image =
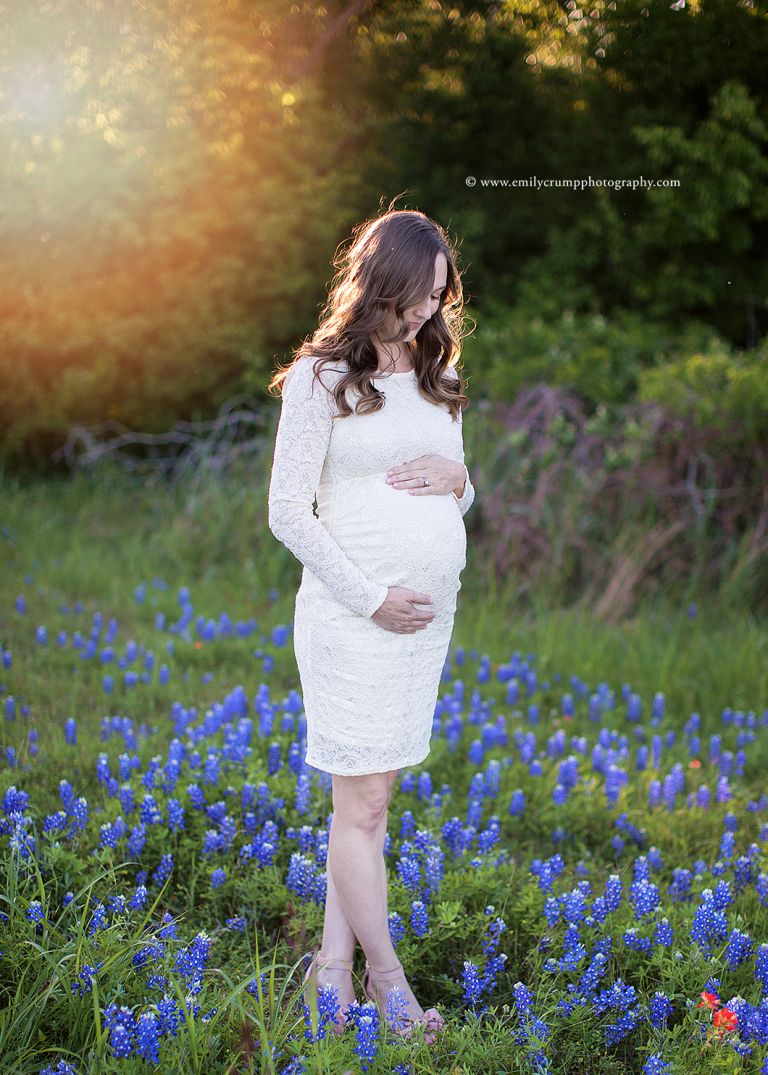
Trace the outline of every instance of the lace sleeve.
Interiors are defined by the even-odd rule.
[[[462,516],[464,516],[474,501],[475,495],[475,490],[471,481],[465,461],[463,441],[463,436],[462,415],[460,410],[458,420],[454,425],[454,435],[457,439],[458,457],[465,467],[466,481],[463,495],[459,497],[454,494]],[[454,379],[458,380],[458,374],[453,367],[449,367],[446,372]]]
[[[315,493],[321,475],[332,428],[332,394],[319,382],[313,383],[313,356],[302,356],[292,368],[283,382],[282,404],[275,442],[268,498],[268,525],[274,536],[350,610],[365,617],[373,615],[387,597],[388,587],[369,579],[359,567],[353,563],[312,511]]]

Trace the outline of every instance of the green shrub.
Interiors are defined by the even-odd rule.
[[[753,351],[734,354],[725,348],[707,353],[696,352],[654,369],[643,370],[640,374],[638,395],[641,400],[662,401],[671,412],[692,417],[697,425],[710,425],[725,431],[740,430],[746,440],[757,441],[768,437],[768,345],[764,344]]]

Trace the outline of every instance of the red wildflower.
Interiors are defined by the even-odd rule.
[[[701,761],[698,759],[692,759],[689,763],[689,768],[701,768]]]
[[[722,1003],[715,993],[705,991],[701,993],[702,1001],[701,999],[697,1007],[708,1007],[711,1009],[715,1009]]]
[[[738,1023],[738,1018],[735,1012],[727,1008],[723,1008],[719,1011],[715,1012],[713,1019],[714,1026],[730,1031],[735,1030]]]

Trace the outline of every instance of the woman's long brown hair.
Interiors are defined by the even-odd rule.
[[[457,379],[443,375],[448,367],[455,367],[460,354],[464,319],[462,286],[456,252],[445,230],[419,210],[389,210],[378,216],[355,227],[349,247],[338,251],[333,263],[337,270],[317,330],[294,351],[292,362],[275,373],[267,390],[280,386],[294,364],[305,355],[317,357],[312,369],[316,378],[323,367],[339,361],[344,372],[333,389],[339,418],[354,413],[346,398],[346,388],[353,386],[359,395],[354,411],[362,415],[373,413],[384,406],[384,395],[371,383],[378,370],[378,356],[371,337],[375,331],[383,343],[402,342],[410,332],[403,310],[421,303],[433,290],[436,255],[442,251],[447,261],[447,278],[436,313],[422,325],[412,345],[412,361],[421,393],[436,404],[447,404],[454,420],[468,401],[459,369]],[[387,339],[381,335],[383,319],[392,307],[401,324],[394,337]]]

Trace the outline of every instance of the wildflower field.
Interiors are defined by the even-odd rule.
[[[549,608],[545,597],[492,587],[470,555],[436,709],[431,752],[423,766],[400,773],[391,802],[387,843],[391,935],[417,998],[442,1010],[448,1024],[434,1046],[395,1038],[372,1004],[358,1004],[342,1037],[332,1035],[333,990],[310,1012],[300,994],[306,954],[321,940],[331,778],[305,766],[302,701],[292,649],[291,615],[299,568],[267,532],[260,493],[216,482],[196,490],[145,491],[127,476],[26,486],[5,482],[0,616],[2,720],[0,967],[0,1072],[225,1072],[568,1073],[768,1073],[768,634],[765,623],[701,600],[666,606],[657,594],[633,620],[608,628],[584,611]]]

